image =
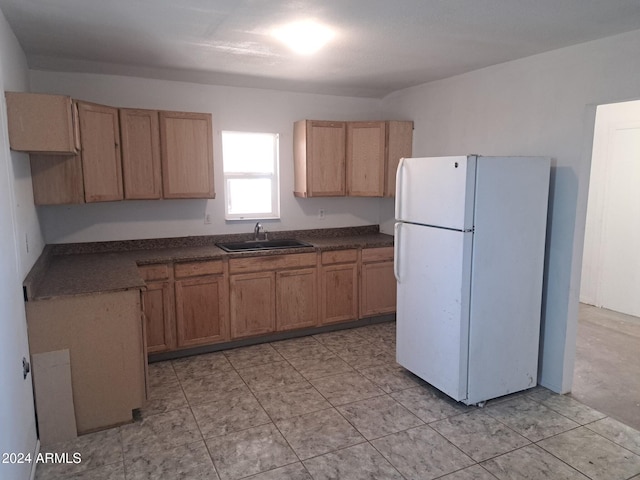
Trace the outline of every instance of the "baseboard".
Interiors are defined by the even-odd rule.
[[[149,354],[148,359],[149,363],[176,359],[189,356],[215,352],[228,349],[253,345],[257,344],[277,341],[304,336],[360,327],[380,323],[395,321],[396,317],[395,313],[367,317],[357,320],[321,326],[262,335],[260,336],[227,342],[190,348],[168,352]]]

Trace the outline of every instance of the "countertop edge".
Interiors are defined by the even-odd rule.
[[[226,252],[213,245],[166,248],[154,248],[116,252],[55,254],[51,246],[47,245],[24,281],[25,301],[33,301],[48,300],[60,297],[97,294],[112,291],[119,291],[133,289],[143,289],[146,285],[136,267],[160,263],[197,262],[203,261],[307,253],[349,249],[380,248],[393,246],[393,236],[377,232],[358,235],[347,235],[343,237],[323,237],[303,236],[297,237],[313,246],[307,247],[244,252]],[[93,267],[91,261],[95,262],[102,270],[103,277],[107,279],[102,283],[98,282],[92,286],[89,282],[82,282],[82,277],[91,273],[85,270]],[[56,269],[57,263],[64,263],[63,267]],[[109,278],[118,278],[109,283]]]

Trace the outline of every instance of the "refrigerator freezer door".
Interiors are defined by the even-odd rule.
[[[459,230],[468,230],[473,228],[473,212],[476,156],[459,156],[455,157],[407,158],[402,159],[397,169],[396,220],[425,225],[430,225]]]
[[[467,387],[470,277],[472,233],[401,223],[396,226],[396,242],[398,246],[396,260],[396,274],[398,278],[397,315],[397,361],[407,369],[456,400],[464,400],[467,395]]]

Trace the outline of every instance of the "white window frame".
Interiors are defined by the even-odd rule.
[[[273,135],[274,139],[273,166],[273,173],[257,172],[227,172],[224,166],[225,159],[223,157],[224,192],[225,196],[225,220],[249,220],[280,219],[280,213],[279,161],[279,134],[267,132],[253,132],[231,131],[226,130],[221,132],[221,138],[223,138],[225,133],[242,134],[250,135],[254,134],[259,135]],[[250,212],[239,214],[230,212],[231,203],[229,181],[237,179],[266,179],[271,179],[271,208],[269,212]]]

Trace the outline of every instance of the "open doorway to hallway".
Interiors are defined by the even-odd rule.
[[[577,399],[640,430],[640,324],[640,190],[640,101],[597,106],[595,125],[580,297],[581,303],[579,316],[574,381],[571,394]]]

